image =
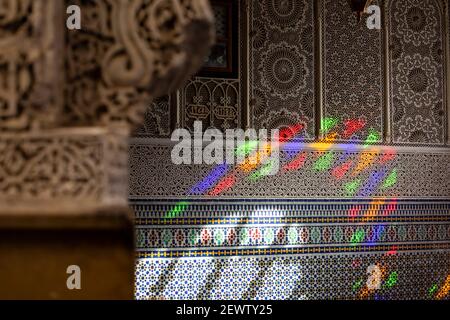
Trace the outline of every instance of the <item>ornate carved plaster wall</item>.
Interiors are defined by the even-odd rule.
[[[445,2],[436,0],[417,1],[413,0],[401,0],[399,1],[390,1],[388,7],[388,16],[389,26],[388,30],[390,47],[390,72],[389,76],[391,84],[390,99],[391,98],[393,142],[404,144],[412,143],[417,144],[442,145],[446,143],[447,120],[446,85],[445,34]]]
[[[384,94],[384,43],[382,30],[368,29],[364,21],[358,23],[354,16],[349,13],[348,1],[323,0],[322,5],[322,20],[323,30],[322,34],[323,84],[323,109],[324,116],[343,120],[350,119],[362,119],[367,123],[366,127],[355,136],[355,140],[364,140],[370,128],[374,129],[379,132],[380,142],[383,138]],[[372,4],[381,4],[378,0]],[[342,126],[339,131],[344,132]]]
[[[8,1],[0,2],[0,132],[19,132],[56,127],[61,116],[61,109],[63,94],[63,80],[64,76],[62,30],[58,25],[63,25],[63,7],[60,1],[25,0],[19,1]]]
[[[0,201],[2,210],[12,210],[16,207],[35,209],[37,203],[42,204],[41,210],[51,203],[79,209],[79,206],[127,205],[127,150],[129,130],[144,121],[143,114],[152,100],[169,92],[169,88],[178,88],[200,67],[213,39],[213,16],[207,0],[176,0],[172,1],[130,0],[78,1],[8,0],[0,2]],[[69,31],[65,27],[66,5],[77,4],[81,9],[82,29]]]

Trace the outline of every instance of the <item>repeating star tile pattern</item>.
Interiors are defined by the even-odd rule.
[[[367,135],[369,129],[373,129],[380,133],[378,140],[382,140],[384,93],[384,82],[383,78],[384,56],[383,36],[381,31],[368,29],[364,21],[358,23],[354,16],[350,12],[347,0],[325,0],[322,7],[323,39],[323,84],[324,110],[325,116],[341,120],[340,124],[349,119],[359,119],[365,121],[366,125],[364,129],[347,138],[355,140],[363,140]],[[372,3],[380,5],[382,1],[376,1]],[[340,135],[338,139],[344,139]]]
[[[450,270],[450,203],[446,201],[399,201],[394,207],[388,202],[378,207],[377,212],[372,212],[374,207],[367,201],[354,201],[338,200],[321,202],[312,200],[292,201],[272,200],[268,201],[236,200],[191,201],[180,215],[174,218],[165,218],[166,213],[175,205],[177,201],[157,200],[133,202],[132,206],[136,214],[137,234],[136,299],[378,299],[430,299],[429,289],[435,284],[443,284]],[[356,284],[365,284],[367,279],[367,267],[377,263],[382,264],[388,274],[396,274],[398,279],[393,285],[388,285],[387,275],[380,290],[365,296]],[[356,203],[362,211],[357,217],[348,217]],[[386,209],[391,210],[385,215]]]
[[[405,144],[418,144],[441,145],[445,144],[446,119],[446,105],[444,97],[445,85],[444,43],[445,43],[444,31],[442,27],[444,14],[442,1],[430,0],[399,0],[390,2],[388,12],[389,18],[390,66],[392,118],[393,142]]]
[[[314,0],[289,0],[285,1],[271,0],[262,1],[250,1],[250,53],[249,57],[250,79],[250,107],[252,127],[269,129],[280,128],[300,123],[306,127],[306,138],[314,138],[314,83],[313,14]]]

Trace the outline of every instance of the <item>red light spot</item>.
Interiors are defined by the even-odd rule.
[[[384,216],[388,216],[390,213],[394,212],[397,208],[397,200],[395,199],[393,199],[387,206],[382,215]]]
[[[386,253],[387,256],[392,256],[396,254],[397,254],[397,246],[393,246],[391,250]]]
[[[208,244],[211,239],[211,235],[209,231],[204,229],[201,232],[201,240],[203,244]]]
[[[209,194],[209,195],[214,196],[216,196],[223,192],[227,191],[228,190],[233,187],[233,186],[236,182],[236,178],[234,174],[234,173],[230,175],[221,180],[218,184]]]
[[[353,267],[355,268],[360,266],[361,262],[359,259],[357,259],[353,261],[352,266]]]
[[[380,164],[383,164],[394,159],[396,155],[396,151],[394,150],[390,150],[388,151],[382,155],[379,161]]]
[[[294,137],[302,130],[304,126],[301,124],[297,124],[284,129],[280,130],[279,135],[279,141],[281,142],[285,142],[292,139]]]
[[[346,174],[353,164],[353,162],[354,161],[350,160],[348,161],[342,165],[333,169],[332,171],[332,175],[337,179],[339,180],[342,179],[345,174]]]
[[[343,138],[347,139],[347,138],[351,137],[354,133],[362,129],[366,124],[365,120],[361,119],[357,119],[359,120],[348,120],[344,122],[345,128],[344,132],[343,133]]]
[[[357,205],[359,206],[356,206],[352,207],[349,211],[349,215],[351,218],[355,218],[361,210],[361,206]]]
[[[301,153],[295,157],[295,159],[290,162],[283,167],[283,170],[288,171],[294,171],[300,169],[304,164],[307,156],[307,152],[303,152]]]

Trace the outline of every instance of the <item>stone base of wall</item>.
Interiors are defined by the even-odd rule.
[[[85,209],[70,213],[63,212],[59,214],[40,212],[9,213],[4,210],[0,215],[0,299],[133,299],[134,267],[134,252],[133,225],[129,209],[125,206],[121,207],[116,206],[109,209]],[[67,279],[72,275],[67,273],[67,268],[72,265],[80,266],[81,273],[81,290],[68,290]]]

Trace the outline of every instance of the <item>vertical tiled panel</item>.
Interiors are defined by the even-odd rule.
[[[443,0],[398,0],[389,2],[390,68],[393,140],[397,143],[410,144],[433,144],[438,145],[445,143],[445,130],[446,124],[444,96],[444,45],[443,24]]]
[[[360,23],[352,13],[346,0],[323,0],[322,12],[323,34],[322,48],[323,66],[323,100],[324,116],[337,119],[341,125],[337,132],[343,132],[344,121],[351,120],[363,120],[365,124],[363,129],[355,133],[353,137],[338,136],[342,139],[363,140],[370,131],[377,132],[378,138],[382,139],[384,94],[384,68],[383,39],[382,30],[368,29],[365,17]],[[373,3],[380,4],[380,0]]]
[[[314,25],[313,20],[314,0],[263,0],[250,2],[250,42],[249,47],[250,99],[252,127],[273,129],[300,123],[306,126],[306,136],[312,138],[314,134],[314,59],[313,35]]]

